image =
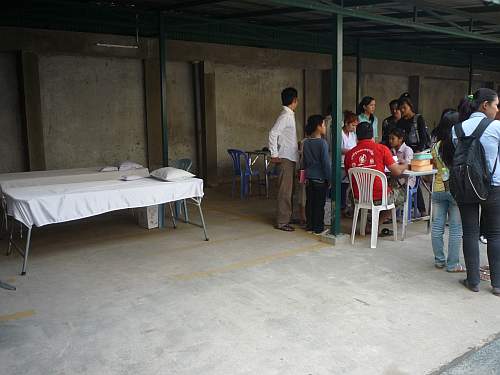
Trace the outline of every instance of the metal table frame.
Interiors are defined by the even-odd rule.
[[[13,220],[10,227],[9,243],[6,255],[11,255],[13,247],[23,258],[23,262],[21,275],[26,275],[27,264],[31,243],[33,227],[28,227],[24,224],[18,221],[20,225],[20,239],[23,240],[23,231],[27,229],[26,239],[25,244],[17,243],[14,239],[14,230],[16,219],[12,218]],[[186,199],[187,202],[197,206],[200,214],[201,224],[195,223],[186,219],[186,223],[202,228],[204,233],[205,241],[209,241],[203,213],[201,205],[202,201],[202,197],[192,197]],[[172,202],[168,202],[171,211],[174,228],[176,228],[176,221],[172,206]],[[159,212],[164,212],[164,210],[159,210]]]
[[[250,160],[250,167],[254,166],[261,156],[263,157],[264,165],[264,174],[265,184],[266,198],[269,199],[269,169],[271,153],[267,151],[255,150],[257,151],[245,151],[248,156]]]
[[[407,228],[408,224],[412,222],[423,221],[427,221],[427,233],[429,233],[431,224],[432,216],[432,189],[434,185],[435,175],[437,174],[437,170],[433,169],[432,171],[415,172],[415,171],[408,170],[398,177],[402,177],[405,178],[406,193],[403,212],[401,241],[405,240],[407,232]],[[432,181],[429,187],[422,178],[420,184],[429,192],[429,214],[426,216],[408,220],[409,208],[408,203],[409,205],[409,186],[408,181],[410,177],[424,177],[425,176],[432,176]]]

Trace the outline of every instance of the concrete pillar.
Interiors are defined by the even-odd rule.
[[[322,89],[322,70],[304,69],[304,92],[303,96],[304,118],[304,123],[305,125],[308,117],[314,114],[325,114],[326,108],[323,108]]]
[[[408,91],[410,95],[412,101],[414,105],[417,112],[421,111],[421,109],[419,105],[420,94],[421,84],[421,80],[420,76],[410,76],[409,79],[409,86],[408,84],[409,89]]]
[[[149,59],[144,60],[145,93],[146,111],[147,141],[147,148],[148,166],[150,170],[153,170],[162,167],[163,163],[162,142],[161,112],[160,105],[160,82],[158,73],[160,69],[159,64],[159,58]]]
[[[35,53],[23,51],[21,54],[21,71],[22,89],[21,98],[23,118],[26,131],[28,150],[28,162],[30,170],[46,170],[46,161],[44,147],[44,139],[42,119],[39,68],[39,62],[38,57]]]
[[[205,60],[202,64],[202,74],[203,80],[201,88],[202,116],[202,123],[205,153],[204,157],[206,169],[206,181],[208,186],[216,186],[218,183],[217,158],[217,141],[216,106],[216,87],[215,72],[213,64]]]

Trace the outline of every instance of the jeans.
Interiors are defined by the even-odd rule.
[[[431,237],[433,250],[436,264],[442,265],[447,264],[447,269],[451,271],[459,265],[459,257],[462,235],[462,226],[459,209],[452,195],[448,192],[432,192],[433,213]],[[444,241],[443,239],[447,216],[449,220],[448,257],[445,259],[444,248]]]
[[[315,232],[316,233],[320,233],[324,231],[324,217],[325,213],[324,209],[328,190],[328,184],[325,182],[320,183],[309,179],[306,188],[306,207],[307,229]]]
[[[481,206],[483,223],[485,234],[488,240],[487,248],[488,260],[490,268],[491,285],[496,288],[500,288],[500,187],[492,187],[492,188],[486,201],[482,203],[460,204],[459,205],[463,228],[463,249],[464,257],[467,269],[467,277],[468,283],[472,286],[477,286],[480,282],[480,269],[479,244],[478,239],[480,234],[479,213],[479,206]]]

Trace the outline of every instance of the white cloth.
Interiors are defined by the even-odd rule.
[[[357,136],[355,132],[349,132],[347,135],[342,129],[342,142],[341,146],[342,154],[344,154],[348,151],[357,146]]]
[[[277,157],[287,159],[294,162],[298,162],[299,158],[298,153],[298,147],[296,130],[295,115],[293,111],[288,107],[284,106],[283,109],[269,133],[269,149],[272,157]]]
[[[13,173],[0,174],[0,192],[10,188],[20,187],[48,185],[65,184],[81,182],[101,181],[108,180],[119,180],[122,176],[135,175],[145,177],[149,176],[149,170],[146,168],[136,169],[128,171],[121,171],[99,172],[99,167],[93,167],[89,168],[85,168],[67,169],[40,171]]]
[[[40,186],[31,186],[5,189],[4,193],[6,200],[8,214],[29,227],[40,226],[85,218],[116,210],[149,206],[196,197],[203,197],[203,180],[195,178],[176,182],[165,182],[150,178],[145,178],[139,180],[131,181],[111,180]]]

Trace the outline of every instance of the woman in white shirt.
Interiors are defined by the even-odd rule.
[[[357,116],[353,112],[345,110],[344,113],[344,118],[342,132],[342,137],[341,150],[342,156],[357,145],[356,127],[359,121]]]

